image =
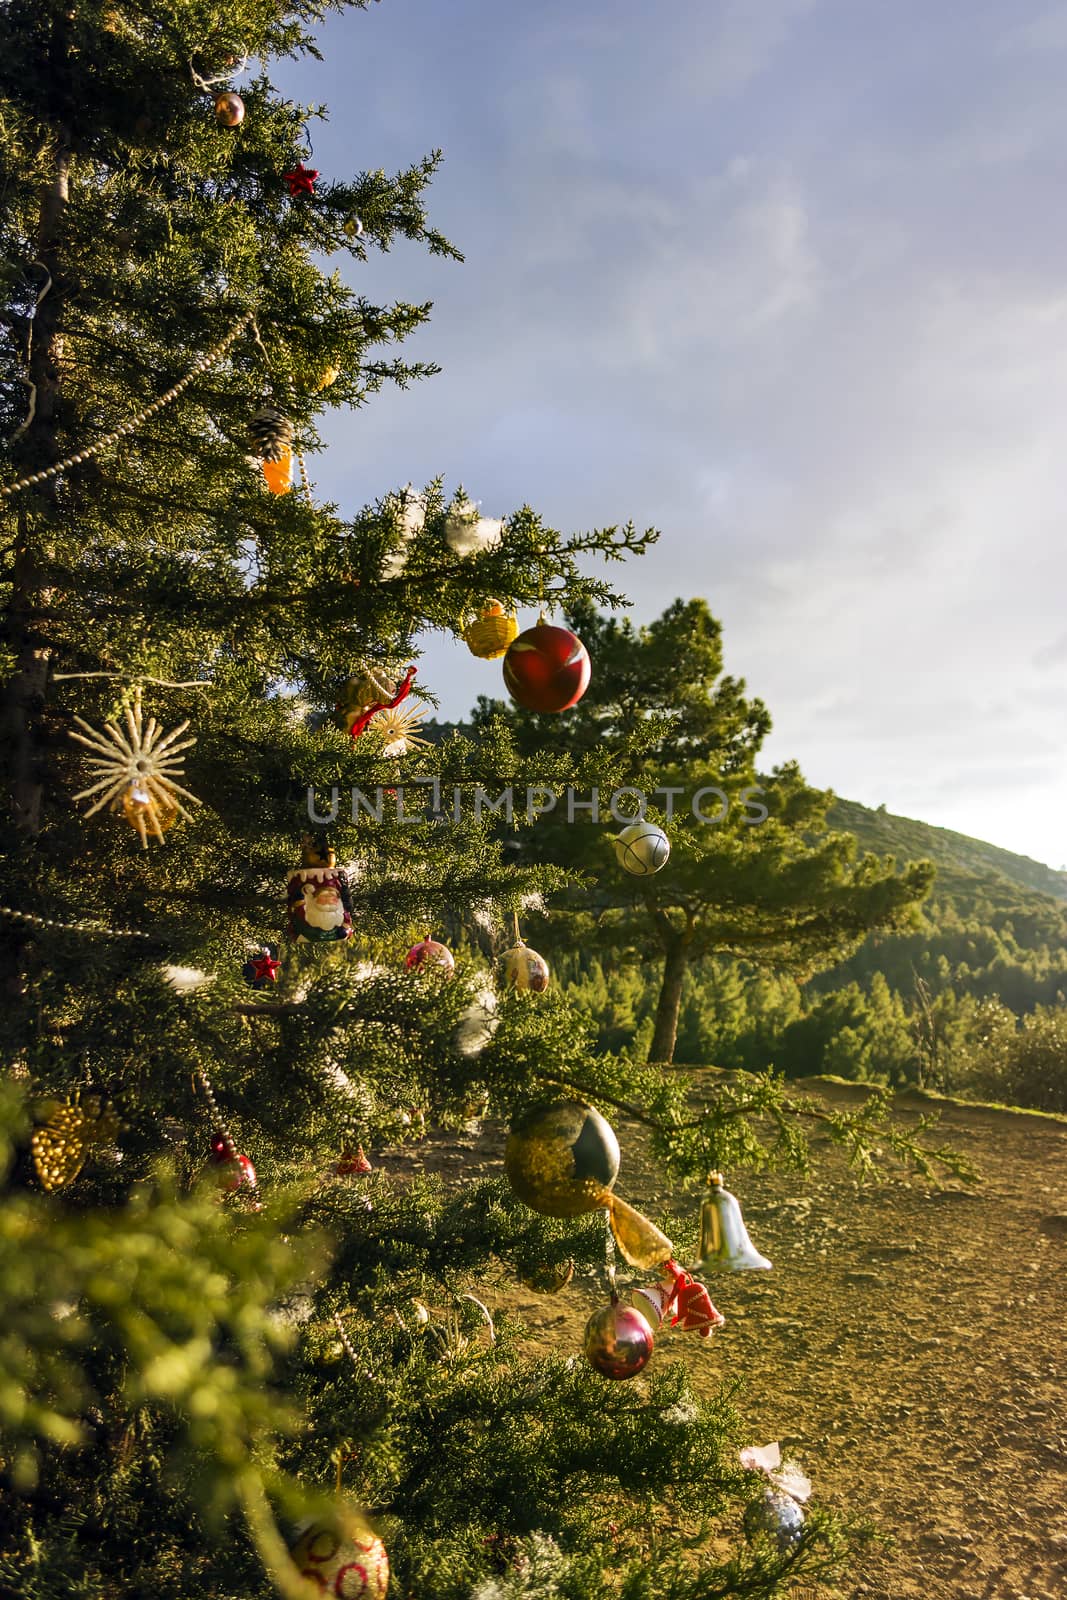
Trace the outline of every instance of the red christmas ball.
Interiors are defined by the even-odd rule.
[[[455,968],[455,962],[451,951],[441,943],[428,937],[411,947],[405,959],[406,970],[436,971],[442,976],[447,977],[453,975]]]
[[[510,645],[504,658],[503,673],[506,688],[515,702],[527,709],[540,712],[560,712],[574,705],[586,691],[591,677],[591,663],[585,647],[575,634],[567,629],[544,623],[540,623],[519,635]]]
[[[257,1184],[255,1167],[248,1156],[233,1151],[223,1134],[214,1134],[211,1139],[211,1158],[217,1173],[217,1181],[220,1188],[231,1193],[246,1186],[254,1191]]]

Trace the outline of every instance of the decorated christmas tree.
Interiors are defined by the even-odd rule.
[[[565,887],[565,871],[515,860],[478,791],[622,778],[630,747],[554,756],[501,734],[422,743],[419,641],[435,629],[488,660],[506,649],[505,680],[519,705],[564,717],[595,669],[573,634],[535,612],[545,592],[578,606],[618,604],[595,559],[638,555],[651,537],[629,527],[563,535],[522,507],[502,521],[482,517],[459,487],[379,485],[362,508],[328,505],[313,489],[318,419],[427,373],[390,349],[427,317],[426,306],[370,304],[359,292],[360,263],[401,236],[454,257],[423,207],[436,156],[398,174],[315,172],[306,109],[271,87],[269,61],[315,49],[307,29],[344,0],[13,0],[0,11],[3,285],[4,884],[0,929],[4,1015],[0,1220],[0,1595],[197,1597],[409,1595],[766,1595],[839,1564],[846,1535],[769,1456],[745,1458],[729,1394],[699,1405],[669,1344],[710,1335],[720,1320],[693,1264],[762,1268],[729,1194],[714,1181],[703,1210],[685,1188],[720,1167],[806,1157],[790,1108],[759,1086],[729,1085],[696,1117],[677,1077],[594,1056],[577,1017],[515,932],[517,918]],[[468,1183],[392,1179],[381,1149],[487,1117],[511,1131],[505,1164]],[[532,1362],[496,1297],[518,1277],[541,1292],[588,1293],[592,1312],[584,1348]],[[607,1113],[621,1132],[643,1122],[675,1187],[674,1216],[645,1217],[614,1190],[621,1155]],[[825,1123],[862,1157],[879,1110]],[[685,1534],[648,1560],[651,1533],[665,1508]]]

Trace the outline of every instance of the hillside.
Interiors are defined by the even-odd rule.
[[[1017,885],[1067,902],[1067,873],[999,847],[934,825],[890,814],[881,808],[873,810],[853,801],[837,799],[830,813],[830,822],[835,828],[855,834],[862,848],[880,855],[892,854],[899,860],[929,859],[939,866],[939,883],[957,882],[959,876],[984,878],[993,873]]]

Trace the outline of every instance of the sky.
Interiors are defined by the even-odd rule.
[[[319,492],[352,511],[407,481],[460,483],[491,517],[530,504],[560,531],[632,521],[663,534],[650,555],[608,573],[630,596],[636,621],[652,619],[679,594],[704,596],[723,624],[727,666],[773,713],[766,764],[797,758],[810,781],[865,803],[956,829],[1062,866],[1067,854],[1067,5],[1037,0],[632,0],[387,0],[328,21],[316,36],[327,61],[287,64],[275,78],[294,99],[330,105],[330,122],[312,124],[315,166],[327,177],[406,166],[438,146],[446,158],[429,194],[430,219],[465,252],[462,266],[403,243],[344,273],[371,300],[435,301],[431,323],[403,347],[407,358],[438,361],[443,374],[331,420],[312,472]],[[456,717],[481,693],[503,694],[494,665],[475,661],[460,642],[432,639],[419,672]]]

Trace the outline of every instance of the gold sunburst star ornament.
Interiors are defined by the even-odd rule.
[[[382,754],[388,757],[397,757],[405,755],[413,748],[430,746],[431,741],[418,736],[415,730],[419,728],[427,710],[425,704],[408,700],[393,708],[386,708],[374,715],[370,724],[379,732],[383,740]]]
[[[37,1177],[46,1192],[53,1193],[70,1185],[77,1177],[94,1147],[108,1143],[118,1131],[118,1120],[113,1111],[99,1095],[87,1095],[82,1099],[56,1103],[48,1108],[47,1120],[34,1131],[31,1140],[31,1152]]]
[[[143,850],[147,848],[149,831],[162,844],[164,832],[180,815],[189,819],[191,814],[182,803],[182,799],[199,806],[202,802],[176,781],[183,774],[184,752],[197,742],[194,736],[178,742],[189,726],[188,719],[166,735],[153,716],[145,724],[139,687],[125,708],[125,730],[115,721],[108,721],[101,732],[79,717],[74,719],[85,732],[69,735],[95,755],[90,770],[97,781],[74,797],[76,801],[99,796],[84,815],[91,816],[108,804],[122,813],[139,834]]]

